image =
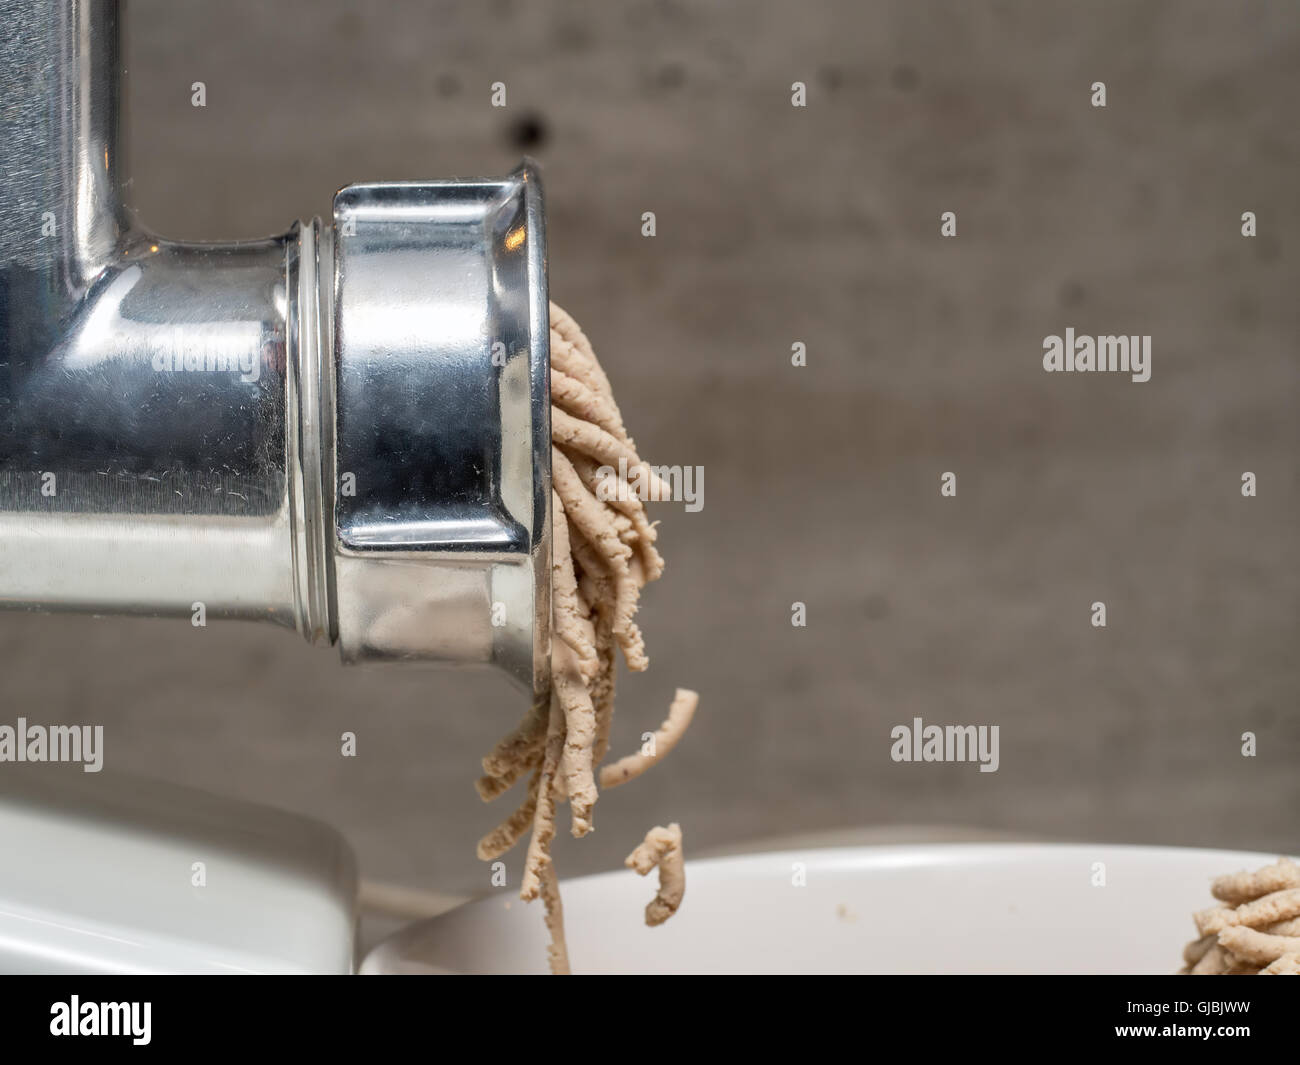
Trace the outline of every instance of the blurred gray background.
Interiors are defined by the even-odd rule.
[[[503,174],[527,151],[541,162],[549,201],[551,293],[583,323],[612,377],[630,427],[649,462],[704,466],[704,511],[659,504],[667,574],[642,600],[651,671],[622,679],[615,753],[658,724],[677,684],[703,692],[695,728],[665,765],[598,804],[595,835],[557,847],[564,874],[615,867],[651,824],[680,820],[691,852],[753,838],[850,826],[957,825],[1059,838],[1296,850],[1300,790],[1298,364],[1300,9],[1293,2],[603,3],[132,0],[127,19],[130,196],[146,224],[173,238],[259,237],[329,208],[333,190],[352,181]],[[271,627],[0,615],[0,664],[9,716],[105,724],[107,765],[310,813],[342,827],[371,878],[454,893],[488,888],[473,844],[509,807],[481,805],[472,788],[479,758],[525,709],[507,684],[489,676],[344,671],[334,654]],[[1044,374],[1042,338],[1065,330],[1153,335],[1153,379]],[[1001,726],[1001,769],[892,763],[889,730],[912,720]],[[359,757],[339,757],[341,731],[358,733]],[[940,239],[940,213],[957,212],[958,238]],[[508,109],[489,107],[491,82],[508,84]],[[940,498],[940,473],[958,473],[958,498]],[[1258,474],[1259,498],[1241,498],[1242,471]],[[1108,628],[1089,625],[1092,601],[1107,602]],[[789,106],[794,80],[808,83],[808,107]],[[1092,82],[1107,83],[1108,107],[1089,106]],[[1257,212],[1259,236],[1240,236],[1244,210]],[[792,342],[807,343],[808,367],[790,366]],[[808,604],[807,628],[789,624],[794,600]],[[1245,730],[1258,734],[1258,757],[1239,754]],[[195,80],[207,83],[207,108],[189,105]],[[645,210],[657,212],[658,236],[639,235]]]

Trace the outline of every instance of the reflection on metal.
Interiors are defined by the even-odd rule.
[[[261,618],[296,627],[310,640],[338,641],[346,661],[417,661],[495,665],[534,691],[545,684],[549,650],[549,434],[547,293],[541,189],[530,164],[499,180],[354,185],[337,194],[332,224],[300,222],[278,238],[222,244],[177,243],[141,230],[122,205],[116,168],[119,89],[118,11],[115,2],[4,0],[5,38],[0,48],[5,134],[0,140],[0,606],[191,617],[200,602],[207,618]]]

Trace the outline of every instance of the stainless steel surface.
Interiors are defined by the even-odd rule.
[[[5,336],[5,384],[0,394],[3,471],[0,475],[0,587],[7,605],[189,616],[195,602],[203,603],[208,617],[263,617],[293,626],[296,614],[290,543],[292,520],[286,472],[286,256],[298,244],[294,236],[235,246],[174,245],[131,234],[65,319],[48,349],[11,327]]]
[[[340,639],[345,660],[401,658],[496,662],[529,689],[545,681],[546,641],[534,638],[534,617],[549,617],[549,475],[548,322],[540,185],[527,165],[505,180],[361,185],[344,189],[335,197],[335,547]]]
[[[545,686],[549,613],[549,440],[547,299],[540,185],[529,165],[503,180],[353,186],[338,195],[334,233],[313,220],[267,240],[208,245],[167,241],[138,226],[122,203],[117,169],[120,80],[117,4],[105,1],[4,0],[0,282],[0,606],[199,618],[264,618],[340,644],[345,661],[422,661],[498,665],[529,690]]]
[[[53,328],[79,303],[93,279],[118,256],[120,235],[126,224],[118,195],[117,152],[120,87],[120,56],[117,5],[81,0],[0,0],[0,85],[3,95],[0,183],[0,224],[5,235],[0,260],[7,274],[6,306],[17,309],[13,296],[26,297],[29,329]],[[25,281],[20,291],[10,286]]]

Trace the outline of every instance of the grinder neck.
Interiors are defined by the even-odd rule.
[[[476,664],[498,667],[535,693],[546,684],[549,659],[549,357],[544,224],[540,184],[530,163],[503,179],[358,185],[339,192],[330,222],[311,221],[267,240],[204,244],[167,241],[137,226],[123,200],[120,168],[121,24],[116,0],[1,0],[6,26],[0,57],[8,133],[0,143],[0,529],[0,607],[167,615],[267,619],[339,645],[346,661]]]

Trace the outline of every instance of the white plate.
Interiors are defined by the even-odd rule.
[[[1181,964],[1181,949],[1195,934],[1190,914],[1213,903],[1208,884],[1213,877],[1274,862],[1276,854],[1106,845],[1002,844],[949,844],[793,850],[687,862],[687,891],[681,910],[662,927],[647,928],[642,909],[655,893],[657,873],[643,879],[629,870],[578,879],[562,885],[572,966],[576,973],[1123,973],[1173,973]],[[438,918],[408,926],[370,952],[363,973],[545,973],[546,941],[540,902],[526,905],[504,889],[500,895],[466,904]]]

